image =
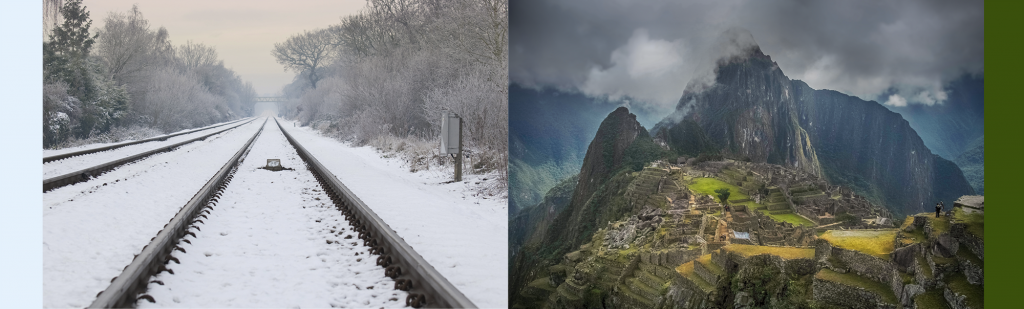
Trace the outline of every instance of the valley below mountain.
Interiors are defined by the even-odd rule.
[[[772,59],[754,45],[738,55],[718,60],[713,86],[687,85],[675,111],[648,131],[625,106],[612,111],[601,123],[588,147],[578,174],[563,177],[538,201],[509,216],[509,300],[515,308],[796,308],[845,307],[889,308],[947,306],[954,308],[983,308],[983,202],[959,166],[977,166],[979,150],[969,150],[955,163],[932,153],[906,119],[880,104],[830,90],[815,90],[802,81],[789,79]],[[942,217],[929,213],[939,200],[947,206]]]

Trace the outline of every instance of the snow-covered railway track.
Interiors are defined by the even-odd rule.
[[[153,137],[136,141],[121,143],[107,146],[76,151],[44,157],[43,158],[43,164],[77,156],[86,155],[120,148],[155,141],[165,141],[170,138],[182,135],[195,133],[227,125],[237,124],[247,119],[238,119],[240,120],[231,121],[206,127],[193,130],[186,130],[181,132]],[[250,118],[249,121],[251,121],[256,118]]]
[[[170,151],[187,144],[206,139],[207,138],[245,125],[255,120],[257,118],[252,118],[239,124],[230,126],[226,128],[173,144],[164,146],[126,157],[82,169],[45,179],[43,182],[43,192],[89,180],[106,172],[121,166],[144,159],[155,154]]]
[[[194,196],[90,306],[98,308],[121,307],[211,306],[390,307],[476,307],[418,254],[277,124],[262,129]],[[290,170],[272,171],[261,168],[264,159],[278,159]]]

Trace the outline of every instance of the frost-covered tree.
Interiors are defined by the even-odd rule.
[[[234,72],[223,65],[213,48],[199,43],[188,42],[176,47],[170,40],[169,32],[163,27],[153,31],[137,5],[126,12],[111,12],[96,35],[89,36],[90,16],[79,0],[65,2],[61,9],[61,23],[55,26],[44,47],[44,147],[60,147],[73,139],[86,139],[109,132],[116,127],[150,127],[165,132],[191,128],[250,115],[253,109],[256,93],[251,84],[245,82]]]
[[[149,29],[149,23],[143,16],[137,5],[133,5],[129,11],[124,13],[118,12],[113,12],[108,15],[100,33],[98,54],[105,60],[111,78],[122,83],[129,82],[131,78],[136,78],[152,67],[153,63],[151,58],[157,35]]]
[[[309,31],[291,37],[284,42],[276,44],[272,52],[278,63],[282,64],[286,69],[301,73],[305,73],[310,85],[315,89],[318,82],[323,78],[322,68],[328,64],[332,54],[331,43],[331,35],[325,30],[317,30],[315,31]]]
[[[213,47],[188,41],[178,49],[176,55],[186,71],[195,71],[201,68],[211,67],[217,64],[218,55]]]
[[[311,70],[309,66],[290,69],[298,73],[297,80],[286,88],[286,95],[293,98],[286,110],[301,122],[360,143],[369,143],[382,138],[419,139],[431,144],[438,138],[440,114],[449,111],[457,113],[464,118],[464,146],[475,158],[474,164],[486,170],[498,170],[505,178],[508,146],[507,75],[507,0],[371,0],[360,14],[343,17],[339,24],[306,33],[329,33],[331,55],[323,65],[324,70]],[[316,88],[310,87],[316,78],[321,79]],[[306,35],[294,35],[289,41]]]

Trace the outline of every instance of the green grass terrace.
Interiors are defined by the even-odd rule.
[[[969,212],[960,207],[956,207],[953,211],[953,221],[959,223],[964,223],[968,232],[980,238],[984,239],[984,217],[983,213],[977,212]]]
[[[762,246],[739,244],[729,244],[720,249],[729,252],[733,252],[745,257],[749,257],[764,254],[775,255],[787,259],[813,259],[816,251],[812,248],[779,247],[769,246]]]
[[[700,194],[716,196],[716,200],[718,195],[714,191],[721,188],[725,188],[729,189],[731,193],[729,199],[731,205],[744,205],[749,208],[759,211],[778,222],[788,222],[795,225],[800,225],[810,227],[815,226],[814,222],[807,219],[794,213],[776,214],[770,214],[766,206],[751,201],[739,203],[735,203],[731,201],[749,199],[750,197],[742,192],[738,186],[727,183],[714,178],[694,178],[687,185],[691,190]]]
[[[897,231],[894,228],[889,230],[831,230],[822,234],[820,238],[828,241],[833,245],[845,249],[853,250],[861,252],[887,260],[889,259],[889,255],[894,249],[895,236]]]

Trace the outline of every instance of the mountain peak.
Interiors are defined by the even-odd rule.
[[[754,39],[753,35],[747,29],[734,27],[727,30],[720,34],[716,41],[713,55],[720,56],[717,61],[719,64],[726,63],[737,60],[743,60],[750,57],[757,57],[770,58],[762,52],[759,46]]]

